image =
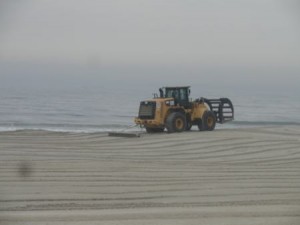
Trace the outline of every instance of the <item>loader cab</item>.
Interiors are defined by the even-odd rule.
[[[179,105],[184,107],[185,108],[190,108],[189,96],[190,94],[190,87],[188,86],[185,86],[181,87],[166,87],[162,88],[165,90],[163,92],[159,91],[165,95],[162,95],[166,98],[174,98],[175,104],[179,104]]]

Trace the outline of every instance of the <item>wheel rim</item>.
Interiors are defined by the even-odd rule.
[[[214,123],[214,121],[213,117],[208,117],[207,119],[207,123],[208,127],[212,127]]]
[[[175,120],[175,123],[176,129],[181,130],[179,129],[183,129],[183,127],[184,123],[183,123],[182,119],[178,118]]]

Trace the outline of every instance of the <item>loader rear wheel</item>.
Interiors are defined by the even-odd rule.
[[[215,114],[211,111],[206,111],[203,116],[201,122],[199,122],[198,127],[200,131],[206,131],[204,130],[211,131],[215,129],[216,122],[216,118]]]
[[[164,130],[164,128],[152,128],[146,127],[147,134],[148,133],[157,133],[165,131]]]
[[[186,120],[185,116],[181,113],[177,112],[173,112],[167,117],[166,124],[167,131],[170,133],[177,132],[181,132],[185,130],[186,128]]]

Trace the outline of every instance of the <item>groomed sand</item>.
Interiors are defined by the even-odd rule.
[[[109,137],[104,134],[74,134],[31,131],[8,132],[0,133],[0,224],[55,224],[124,224],[128,225],[155,224],[176,224],[269,225],[300,225],[300,126],[290,126],[288,127],[278,127],[224,130],[216,130],[212,132],[199,132],[195,131],[178,134],[165,134],[145,135],[140,138]]]

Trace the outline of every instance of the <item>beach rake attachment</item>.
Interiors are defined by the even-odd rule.
[[[229,98],[211,99],[205,99],[204,97],[204,102],[209,106],[211,111],[213,111],[216,116],[217,122],[222,124],[233,120],[234,118],[234,108],[232,103]]]

